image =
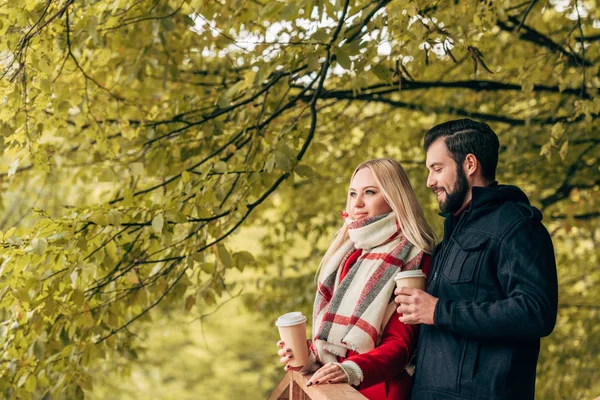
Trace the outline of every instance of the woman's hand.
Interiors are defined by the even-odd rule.
[[[307,386],[310,386],[314,384],[335,383],[348,383],[348,376],[344,371],[341,366],[333,363],[327,363],[322,367],[314,373],[307,383]]]
[[[293,353],[291,348],[285,346],[285,341],[281,340],[277,342],[277,345],[280,349],[277,354],[281,357],[280,362],[285,364],[284,369],[286,371],[292,370],[294,371],[298,371],[302,369],[302,367],[293,367],[287,364],[293,359]]]

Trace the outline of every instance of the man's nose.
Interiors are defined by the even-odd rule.
[[[427,187],[432,188],[435,186],[436,186],[436,182],[434,178],[431,175],[431,171],[428,175],[427,180]]]

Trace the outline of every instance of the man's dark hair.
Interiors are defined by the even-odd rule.
[[[497,136],[493,130],[485,123],[477,122],[466,118],[464,119],[454,120],[445,122],[434,127],[425,134],[424,141],[424,148],[426,152],[431,144],[439,138],[444,138],[446,146],[451,156],[459,168],[468,154],[474,154],[482,168],[482,174],[483,178],[489,181],[494,181],[498,159],[499,141]]]

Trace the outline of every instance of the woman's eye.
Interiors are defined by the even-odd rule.
[[[367,190],[364,192],[368,195],[375,195],[376,193],[375,191],[371,190]]]
[[[356,197],[356,193],[355,192],[351,192],[350,191],[349,196],[353,198]]]

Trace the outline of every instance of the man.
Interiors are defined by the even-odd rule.
[[[424,137],[424,147],[427,153],[428,185],[436,194],[442,215],[445,219],[443,240],[434,250],[427,292],[409,288],[396,289],[396,300],[402,323],[422,324],[416,354],[416,366],[412,399],[416,400],[437,399],[533,399],[540,338],[551,333],[556,322],[557,306],[557,281],[555,259],[550,236],[542,224],[540,211],[530,205],[527,197],[518,187],[499,185],[495,181],[499,144],[497,136],[487,124],[464,119],[447,122],[434,127]]]

